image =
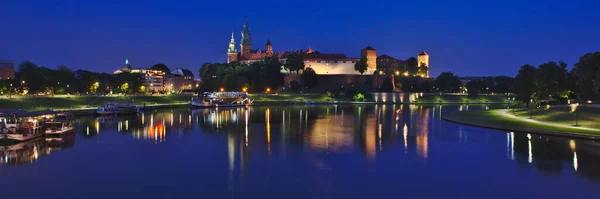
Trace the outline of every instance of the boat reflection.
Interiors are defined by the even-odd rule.
[[[53,152],[67,148],[73,148],[75,141],[75,133],[69,133],[64,135],[59,139],[46,139],[43,137],[36,139],[8,146],[0,146],[0,164],[4,165],[13,166],[17,166],[34,163],[38,158],[49,155]]]

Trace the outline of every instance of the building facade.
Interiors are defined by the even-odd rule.
[[[15,72],[14,65],[14,61],[4,60],[0,60],[0,80],[16,79],[15,78]]]
[[[113,72],[114,74],[127,73],[142,74],[143,77],[142,84],[146,89],[146,91],[151,92],[165,91],[164,85],[164,81],[165,75],[164,71],[141,68],[134,68],[130,65],[128,60],[126,58],[125,65],[120,69],[118,69]]]
[[[424,50],[423,52],[419,54],[417,58],[418,62],[419,70],[424,76],[424,77],[429,78],[429,56]],[[423,69],[423,67],[426,67],[426,69]]]
[[[193,89],[195,84],[194,80],[194,76],[192,72],[190,70],[186,69],[177,68],[171,71],[171,75],[168,75],[164,80],[165,91],[168,92],[181,93],[187,90],[189,90]]]

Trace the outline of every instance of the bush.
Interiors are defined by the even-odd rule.
[[[358,94],[354,95],[353,100],[356,101],[365,101],[365,97],[364,94],[360,93],[356,93]]]

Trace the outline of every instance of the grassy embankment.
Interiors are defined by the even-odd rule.
[[[189,96],[181,96],[173,95],[171,96],[109,96],[105,97],[91,96],[52,97],[38,97],[16,98],[9,99],[5,98],[0,99],[0,109],[18,109],[30,111],[39,110],[43,110],[49,108],[55,110],[64,109],[75,109],[96,108],[109,102],[123,100],[132,100],[135,104],[140,105],[170,104],[185,103],[190,101],[191,97]]]
[[[253,101],[256,102],[280,102],[284,101],[291,102],[303,102],[307,101],[318,102],[322,102],[335,101],[339,99],[332,98],[327,96],[327,94],[250,94],[249,97],[255,100]]]
[[[6,98],[0,98],[0,109],[18,109],[31,111],[38,110],[43,110],[49,108],[55,110],[96,108],[109,102],[121,100],[133,100],[134,103],[140,105],[176,104],[190,102],[191,96],[184,96],[172,95],[170,96],[109,96],[105,97],[91,96],[52,97],[19,97],[10,99]],[[299,103],[306,102],[324,102],[343,101],[339,99],[328,97],[327,94],[251,94],[250,98],[254,99],[256,103],[287,102],[295,102]],[[436,95],[428,96],[427,95],[418,99],[415,103],[505,103],[507,101],[505,96],[454,96],[448,95],[440,96]]]
[[[541,131],[573,133],[577,133],[600,134],[600,108],[580,107],[577,109],[578,113],[578,127],[574,127],[575,121],[575,114],[570,112],[570,107],[559,107],[548,109],[535,109],[531,111],[526,109],[516,109],[514,112],[516,117],[507,116],[506,114],[513,115],[513,110],[507,110],[473,111],[460,112],[448,114],[445,117],[459,122],[494,128],[511,129],[525,131]],[[530,119],[530,114],[533,114],[533,119]]]
[[[420,97],[412,103],[467,103],[465,104],[474,103],[510,103],[509,97],[504,95],[479,95],[475,96],[463,95],[425,95],[422,97]]]

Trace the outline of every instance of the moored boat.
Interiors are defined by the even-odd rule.
[[[47,139],[51,139],[55,137],[59,137],[64,134],[72,132],[75,130],[74,120],[74,116],[69,113],[65,112],[63,113],[59,113],[49,121],[44,122],[45,132]]]
[[[138,113],[138,109],[139,110],[137,106],[131,102],[122,102],[118,103],[110,103],[102,106],[97,109],[96,113],[100,114],[101,115],[121,115],[134,114]]]
[[[33,139],[44,135],[44,123],[54,116],[57,113],[53,111],[46,111],[30,112],[18,110],[0,110],[0,143],[11,143],[20,142]]]
[[[253,100],[248,97],[247,93],[243,92],[205,92],[193,97],[191,103],[192,106],[201,108],[206,107],[236,107],[250,105],[252,104]]]

